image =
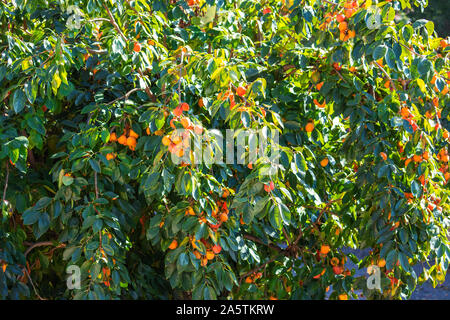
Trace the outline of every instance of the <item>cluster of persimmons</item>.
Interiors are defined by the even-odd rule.
[[[185,216],[197,216],[200,224],[207,224],[212,231],[217,232],[223,223],[228,222],[229,211],[226,199],[230,194],[229,190],[225,189],[222,194],[221,199],[216,200],[216,204],[210,215],[218,222],[215,225],[207,221],[206,216],[204,212],[197,213],[192,206],[187,207],[185,211]],[[200,240],[206,248],[206,252],[201,253],[197,244],[196,243],[197,239],[192,234],[189,238],[189,243],[193,250],[192,252],[196,258],[200,260],[201,266],[206,266],[208,262],[214,259],[216,255],[220,254],[222,247],[217,243],[213,243],[202,237]],[[168,248],[172,250],[176,249],[179,244],[177,239],[173,239]]]
[[[118,135],[114,132],[113,131],[110,135],[109,141],[112,142],[116,142],[122,145],[127,146],[130,150],[134,151],[136,148],[137,142],[137,138],[138,140],[139,136],[136,132],[131,129],[124,129],[123,134],[119,137],[116,136]],[[117,156],[114,154],[110,153],[108,154],[107,155],[107,159],[110,160],[115,158]]]

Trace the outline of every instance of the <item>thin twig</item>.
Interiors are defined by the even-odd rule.
[[[95,190],[95,196],[97,200],[98,198],[98,182],[97,173],[95,170],[94,174],[94,178]]]
[[[104,21],[109,22],[110,20],[110,19],[99,17],[91,19],[88,21],[90,22]]]
[[[267,265],[271,263],[276,260],[279,256],[277,256],[267,261],[261,265],[253,269],[241,276],[240,277],[239,285],[241,285],[242,279],[243,279],[248,276],[254,273],[263,268]]]
[[[108,7],[104,4],[103,5],[103,6],[107,12],[109,17],[110,17],[110,22],[121,36],[125,43],[126,43],[130,42],[128,40],[121,30],[114,18],[114,17]],[[150,99],[153,99],[154,96],[152,94],[150,90],[146,84],[145,90]],[[137,70],[142,80],[144,77],[142,70]]]
[[[126,2],[130,8],[134,11],[142,25],[145,27],[147,27],[147,31],[148,29],[148,28],[142,19],[140,13],[131,5],[129,0],[126,0]],[[152,11],[148,12],[146,13],[149,13],[151,16],[152,12]]]
[[[321,0],[324,2],[330,4],[334,6],[337,6],[339,4],[335,3],[325,0]]]
[[[95,54],[99,55],[106,54],[109,52],[106,50],[97,50],[89,48],[86,48],[87,51],[91,54]]]
[[[302,229],[299,229],[299,233],[296,239],[294,240],[293,245],[297,245],[297,244],[301,238],[303,234],[301,230]]]
[[[284,227],[283,226],[282,231],[284,235],[284,236],[286,239],[288,246],[290,246],[290,241],[287,233]]]
[[[94,178],[95,192],[95,196],[97,200],[99,197],[98,184],[98,180],[97,173],[95,170],[94,174]],[[102,250],[102,230],[99,230],[99,249]],[[94,208],[97,213],[100,214],[96,208],[94,203]]]
[[[5,203],[6,198],[6,194],[8,186],[9,176],[9,164],[7,161],[6,166],[6,177],[4,189],[3,193],[2,202],[2,208]]]
[[[346,81],[348,80],[345,80],[339,71],[335,69],[336,72],[342,81],[343,80],[345,83],[350,84]]]
[[[137,91],[142,91],[145,89],[139,88],[135,88],[129,91],[124,95],[112,101],[107,103],[106,105],[109,105],[114,104],[114,103],[123,99],[124,100],[128,99],[129,96],[133,93]]]
[[[37,247],[46,246],[50,246],[54,245],[54,242],[50,241],[43,241],[45,242],[40,242],[32,244],[27,249],[24,254],[25,258],[29,253],[30,251]],[[56,247],[65,247],[65,244],[61,244]]]
[[[37,290],[30,275],[27,270],[25,266],[24,270],[30,282],[37,297],[41,300],[48,300],[46,299],[41,297],[37,291]]]
[[[181,53],[181,61],[179,77],[178,92],[179,100],[180,105],[181,103],[181,86],[182,74],[183,68],[184,52],[182,48]]]
[[[395,88],[392,80],[390,76],[389,75],[380,64],[376,61],[374,61],[374,63],[383,73],[388,79],[390,86],[393,92],[394,90],[395,92]]]
[[[265,243],[260,239],[252,235],[248,234],[243,234],[243,236],[245,239],[253,241],[266,246],[279,252],[285,251],[283,249],[275,245],[269,243]]]
[[[145,87],[145,91],[147,95],[150,99],[151,100],[155,99],[154,98],[154,96],[151,92],[148,86],[146,84]],[[144,75],[142,71],[142,70],[138,69],[140,70],[137,70],[142,80],[143,78],[144,80]]]
[[[126,44],[127,42],[128,44],[128,40],[126,37],[123,33],[118,25],[115,20],[114,17],[106,4],[103,3],[103,6],[107,12],[108,15],[110,19],[109,20],[110,22],[122,38]]]
[[[416,52],[412,49],[409,47],[405,45],[400,42],[398,42],[401,46],[405,48],[412,53],[421,57],[424,57],[424,55],[422,55]]]

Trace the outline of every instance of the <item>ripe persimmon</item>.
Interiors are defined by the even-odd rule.
[[[176,107],[173,111],[173,114],[177,117],[181,116],[183,112],[183,111],[180,107]]]
[[[206,258],[209,260],[213,260],[215,256],[214,252],[212,251],[207,251],[206,254]]]
[[[348,26],[348,23],[344,21],[342,21],[339,25],[338,27],[341,32],[345,32],[343,31],[347,30]]]
[[[169,246],[168,248],[172,250],[176,249],[178,246],[178,244],[177,240],[173,240]]]
[[[330,246],[328,245],[322,245],[320,249],[320,253],[324,255],[328,254],[328,253],[330,250]]]
[[[236,94],[241,97],[243,97],[246,93],[247,90],[244,87],[240,86],[236,89]]]
[[[226,222],[228,219],[228,214],[224,212],[220,214],[219,219],[221,222]]]
[[[181,103],[179,107],[182,111],[188,111],[189,109],[189,105],[186,103]]]
[[[137,143],[137,141],[135,137],[130,136],[130,137],[127,138],[126,145],[130,147],[131,149],[131,147],[135,147]]]
[[[340,262],[338,258],[334,257],[333,257],[330,262],[330,263],[332,266],[336,266],[339,265],[339,261]]]
[[[193,252],[194,256],[198,259],[201,259],[201,255],[199,251],[195,250]]]
[[[139,42],[135,42],[133,48],[134,51],[136,52],[140,52],[141,50],[141,44]]]
[[[131,129],[130,129],[129,133],[129,137],[132,137],[136,139],[140,136],[136,133],[136,132]]]
[[[116,142],[117,140],[117,136],[115,132],[112,132],[110,135],[109,141],[112,142]]]
[[[118,139],[118,143],[123,145],[127,145],[127,137],[124,135],[120,136]]]
[[[182,118],[180,121],[180,122],[183,127],[184,128],[186,129],[187,128],[191,125],[190,120],[187,118]]]
[[[305,131],[308,132],[312,132],[314,129],[314,123],[312,122],[308,122],[305,127]]]
[[[334,266],[333,269],[334,274],[339,275],[343,273],[343,267],[342,267],[338,265],[336,266]]]
[[[422,160],[422,156],[420,155],[414,155],[413,157],[413,161],[417,163],[421,162]]]
[[[203,129],[202,127],[198,125],[194,125],[193,129],[195,134],[199,135],[203,133]]]
[[[180,158],[183,157],[184,153],[184,149],[180,148],[176,151],[176,156]]]
[[[169,146],[171,142],[170,138],[168,137],[170,136],[164,136],[162,139],[162,144],[165,146]]]
[[[315,99],[314,98],[313,103],[319,108],[325,108],[326,106],[326,101],[325,101],[321,104]]]

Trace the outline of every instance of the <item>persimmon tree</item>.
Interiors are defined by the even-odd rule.
[[[411,24],[396,24],[396,14],[409,8],[425,5],[425,1],[249,0],[130,1],[104,0],[17,0],[0,2],[0,109],[0,176],[2,215],[0,234],[0,294],[1,298],[82,299],[292,299],[407,298],[424,280],[436,284],[444,280],[450,256],[448,230],[448,117],[450,68],[447,42],[435,33],[433,22],[419,19]],[[261,131],[269,152],[251,163],[190,161],[196,157],[189,146],[194,140],[203,150],[222,151],[213,133]],[[365,278],[346,266],[351,259],[360,270],[376,264],[381,270],[381,291],[368,289]],[[82,285],[74,289],[67,287],[68,266],[79,266]],[[342,249],[348,247],[369,250],[362,260]],[[422,265],[418,275],[412,266]],[[277,151],[279,157],[265,160]]]

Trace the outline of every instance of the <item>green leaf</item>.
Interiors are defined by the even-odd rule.
[[[101,171],[100,165],[99,165],[98,161],[97,161],[93,159],[89,159],[89,162],[92,169],[98,173],[102,172]]]
[[[37,222],[39,218],[40,214],[40,212],[33,209],[27,209],[22,216],[23,221],[24,225],[31,225]]]
[[[429,73],[433,73],[433,66],[432,62],[427,59],[421,59],[418,65],[418,71],[421,75],[425,75]]]
[[[37,116],[35,115],[28,118],[27,123],[31,128],[35,130],[40,134],[44,136],[46,133],[46,131],[41,119]]]
[[[183,268],[186,267],[189,263],[189,259],[187,254],[183,252],[178,257],[177,264],[178,266]]]
[[[289,210],[287,206],[283,203],[279,203],[277,207],[278,209],[278,211],[282,220],[285,225],[289,225],[290,223],[291,215]]]
[[[411,184],[411,192],[415,198],[420,198],[422,191],[422,187],[418,182],[414,180]]]
[[[44,233],[49,229],[50,223],[50,218],[48,214],[48,213],[45,212],[39,216],[38,225],[40,234],[42,235]]]
[[[14,92],[13,99],[13,108],[16,113],[19,113],[24,109],[26,100],[26,96],[24,92],[20,89],[18,89]]]
[[[410,267],[409,263],[408,258],[403,252],[399,252],[398,256],[400,264],[403,269],[407,271],[411,268]]]
[[[62,81],[61,80],[59,73],[59,71],[56,71],[53,75],[53,77],[51,83],[53,93],[56,95],[58,90],[60,86]]]
[[[105,143],[109,142],[110,136],[110,135],[109,131],[105,128],[101,131],[101,137],[103,142]]]
[[[379,60],[379,59],[384,57],[387,51],[387,47],[385,45],[381,45],[377,47],[376,47],[373,53],[373,59],[375,60]]]
[[[69,185],[73,184],[74,180],[72,177],[68,176],[63,176],[62,179],[63,184],[66,186],[71,186]]]
[[[411,25],[405,25],[402,29],[402,33],[401,33],[403,38],[405,42],[409,42],[413,34],[413,29]]]
[[[64,250],[63,255],[63,260],[68,260],[72,255],[77,248],[78,247],[68,247]]]
[[[396,264],[398,259],[397,252],[395,249],[389,252],[386,258],[386,267],[388,270],[392,269],[395,264]]]

